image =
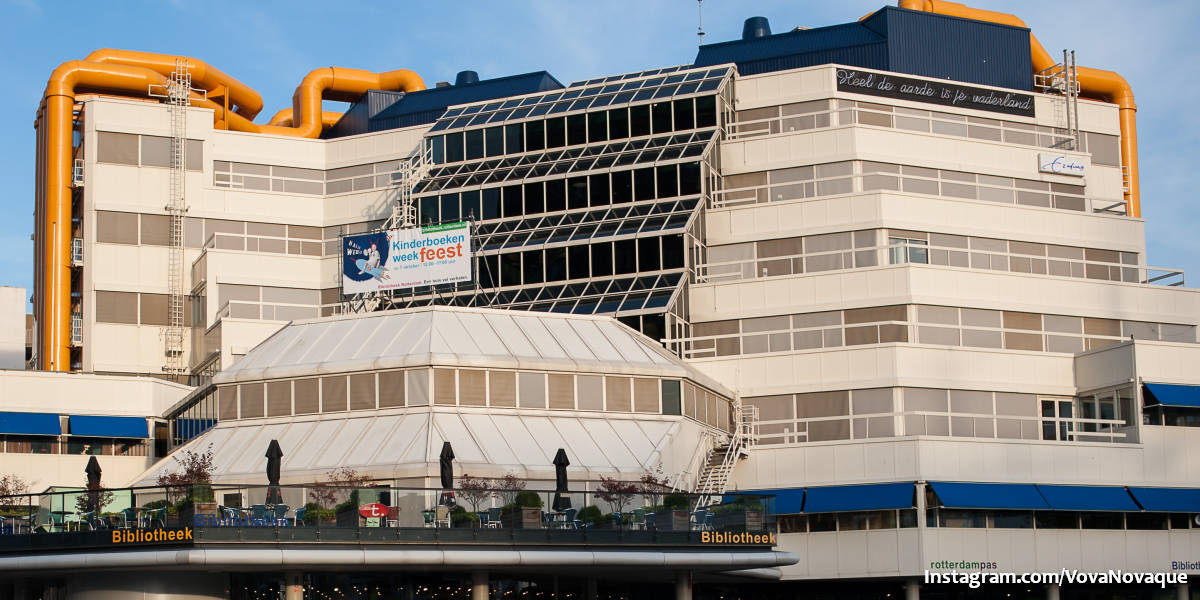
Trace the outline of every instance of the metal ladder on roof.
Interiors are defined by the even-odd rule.
[[[1061,114],[1061,121],[1065,121],[1065,131],[1070,138],[1054,148],[1061,150],[1078,151],[1081,145],[1078,118],[1078,101],[1080,90],[1077,74],[1074,52],[1064,49],[1062,62],[1034,74],[1034,87],[1042,93],[1062,95],[1063,103],[1055,102],[1054,108],[1057,114]]]
[[[710,505],[719,500],[725,494],[729,480],[738,461],[747,455],[747,449],[755,444],[758,438],[758,410],[756,406],[737,404],[735,408],[733,431],[727,443],[713,448],[708,454],[707,463],[701,474],[696,490],[697,495],[693,510]]]

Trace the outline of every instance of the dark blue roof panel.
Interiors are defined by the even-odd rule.
[[[911,481],[902,483],[892,483],[815,487],[808,488],[803,512],[811,513],[912,508],[914,501],[914,485]]]
[[[101,416],[85,416],[71,415],[69,419],[70,434],[74,436],[123,438],[149,438],[147,420],[143,417]]]
[[[1043,510],[1051,508],[1034,484],[974,483],[942,482],[929,482],[944,507],[953,508],[979,509],[983,508],[1002,509],[1028,509]]]
[[[1139,503],[1146,511],[1200,513],[1200,489],[1186,488],[1164,488],[1142,487],[1130,487],[1129,490]]]
[[[47,435],[56,436],[61,434],[61,428],[58,414],[14,412],[0,412],[0,434],[35,435]]]
[[[1090,486],[1037,484],[1037,489],[1053,510],[1084,511],[1139,511],[1139,507],[1124,487],[1110,486]]]

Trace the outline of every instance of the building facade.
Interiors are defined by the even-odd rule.
[[[384,439],[400,423],[389,411],[420,397],[421,412],[612,411],[624,425],[675,418],[709,434],[605,464],[595,471],[630,478],[656,467],[692,492],[761,494],[778,517],[778,550],[796,554],[795,564],[778,564],[784,585],[857,584],[864,594],[919,593],[925,572],[991,564],[982,570],[1195,572],[1187,558],[1200,551],[1200,464],[1192,457],[1200,421],[1200,291],[1185,286],[1184,273],[1150,265],[1141,217],[1132,93],[1115,74],[1076,67],[1067,56],[1051,64],[1036,38],[1011,17],[951,4],[901,2],[854,23],[771,35],[764,20],[751,19],[741,40],[703,46],[691,64],[562,84],[543,72],[480,81],[467,72],[453,84],[417,91],[364,90],[341,118],[316,139],[231,130],[211,107],[182,108],[98,94],[79,98],[71,282],[71,370],[88,374],[179,379],[171,404],[142,416],[162,421],[171,448],[262,437],[249,431],[290,423],[297,441],[320,429],[330,455],[366,432]],[[273,375],[254,366],[290,321],[311,329],[386,315],[426,315],[427,306],[610,316],[660,345],[705,384],[642,382],[620,373],[535,367],[528,401],[518,392],[526,383],[495,387],[488,366],[442,364],[434,360],[397,371],[399,362]],[[424,225],[470,222],[474,277],[469,281],[372,295],[341,294],[342,237],[380,229],[406,208]],[[492,458],[515,450],[493,424],[426,426],[419,467],[356,464],[399,486],[434,477],[436,441],[486,440],[476,468],[527,463]],[[255,483],[258,456],[222,449],[228,455],[227,483]],[[173,177],[183,186],[188,209],[173,234],[174,217],[162,202]],[[182,317],[184,373],[173,370],[165,331]],[[497,328],[497,340],[549,347],[559,338]],[[294,478],[346,464],[315,453]],[[524,381],[516,366],[492,367],[500,381]],[[345,432],[322,423],[364,412]],[[183,317],[171,316],[175,291],[186,290]],[[127,479],[148,484],[164,463]],[[730,449],[740,423],[753,433]],[[1057,597],[1056,585],[1027,593]],[[176,251],[187,268],[171,270]],[[529,481],[550,479],[531,467]]]

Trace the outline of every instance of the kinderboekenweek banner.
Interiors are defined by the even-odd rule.
[[[343,237],[343,263],[342,293],[346,295],[465,281],[471,281],[470,229],[468,223],[461,222],[421,228],[401,229]]]

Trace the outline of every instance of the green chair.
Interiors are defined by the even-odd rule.
[[[121,510],[122,528],[131,528],[130,522],[132,522],[136,525],[140,525],[138,522],[138,517],[136,509],[132,508],[126,508]]]
[[[647,512],[644,508],[633,509],[632,525],[634,529],[645,529],[646,516]]]
[[[434,511],[430,510],[423,510],[422,515],[425,528],[432,528],[436,527],[435,516]]]

